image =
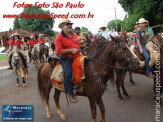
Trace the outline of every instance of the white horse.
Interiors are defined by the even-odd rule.
[[[15,74],[17,81],[17,86],[21,85],[19,83],[18,71],[19,72],[22,78],[23,83],[23,87],[26,87],[25,80],[26,77],[27,79],[27,75],[28,73],[26,68],[24,68],[22,60],[20,56],[20,52],[18,50],[17,46],[14,46],[13,49],[13,54],[11,60],[11,64],[13,68],[13,73]]]

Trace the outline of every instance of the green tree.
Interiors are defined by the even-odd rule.
[[[128,13],[128,16],[125,17],[124,22],[124,29],[126,29],[128,31],[132,31],[134,28],[134,26],[138,20],[138,19],[143,17],[149,21],[150,22],[150,26],[156,25],[158,24],[162,24],[163,22],[162,18],[163,16],[163,1],[161,0],[118,0],[118,1],[121,5],[124,10]]]
[[[45,18],[44,20],[39,18],[25,18],[29,15],[27,14],[33,15],[31,14],[35,15],[34,14],[38,15],[38,14],[42,15],[40,14],[46,15],[44,14],[50,15],[50,11],[49,10],[45,11],[41,8],[33,7],[33,6],[30,8],[24,8],[23,12],[18,15],[22,18],[20,20],[20,29],[22,29],[32,31],[37,31],[42,32],[48,34],[52,36],[54,35],[54,31],[52,30],[54,22],[52,18]],[[26,16],[25,17],[21,17],[22,15]],[[15,19],[14,22],[18,20]],[[15,27],[15,23],[14,23],[14,27]],[[15,29],[17,28],[13,28]]]
[[[121,30],[122,25],[123,27],[123,21],[118,19],[116,20],[117,24],[117,31],[120,32]],[[107,27],[109,30],[111,26],[115,26],[113,27],[116,28],[115,20],[111,20],[107,25]]]
[[[88,32],[88,28],[84,27],[81,27],[81,33],[83,34],[87,34]]]
[[[16,18],[15,17],[13,29],[15,30],[16,29],[20,29],[20,24],[18,19]]]

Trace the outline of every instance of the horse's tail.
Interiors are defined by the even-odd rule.
[[[38,69],[37,76],[38,87],[39,93],[41,97],[41,98],[44,102],[44,95],[43,90],[43,86],[41,78],[41,71],[45,64],[41,64]]]

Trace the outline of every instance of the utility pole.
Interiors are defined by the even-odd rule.
[[[117,28],[117,23],[116,19],[117,21],[116,14],[116,8],[114,8],[115,14],[115,18],[116,30],[118,33]]]

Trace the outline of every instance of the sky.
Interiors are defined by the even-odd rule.
[[[15,7],[13,8],[15,2],[19,2],[16,4],[22,4],[23,2],[26,4],[35,4],[35,2],[39,2],[39,4],[43,4],[45,2],[46,4],[50,4],[50,7],[46,8],[41,8],[45,10],[50,10],[51,13],[59,14],[63,14],[68,12],[71,14],[85,14],[87,15],[90,11],[90,13],[95,15],[94,16],[93,18],[83,18],[85,19],[78,18],[74,18],[70,20],[74,23],[73,28],[77,27],[75,26],[82,27],[87,27],[91,32],[96,33],[98,33],[97,32],[101,26],[106,26],[108,22],[115,19],[115,15],[114,8],[116,8],[116,13],[117,19],[119,19],[123,20],[125,16],[126,12],[124,12],[124,11],[120,4],[118,4],[118,0],[4,0],[0,5],[0,31],[8,31],[10,27],[12,30],[13,26],[13,23],[14,19],[5,18],[4,20],[3,15],[4,14],[18,14],[22,12],[24,8],[20,7],[21,8]],[[83,8],[69,8],[69,5],[66,9],[65,7],[67,3],[68,2],[69,2],[73,4],[77,4],[80,2],[81,4],[85,4]],[[63,19],[60,19],[56,18],[55,21],[53,29],[55,31],[61,31],[58,27],[59,22]],[[53,2],[58,2],[59,4],[63,4],[63,7],[61,8],[50,8],[53,6]]]

